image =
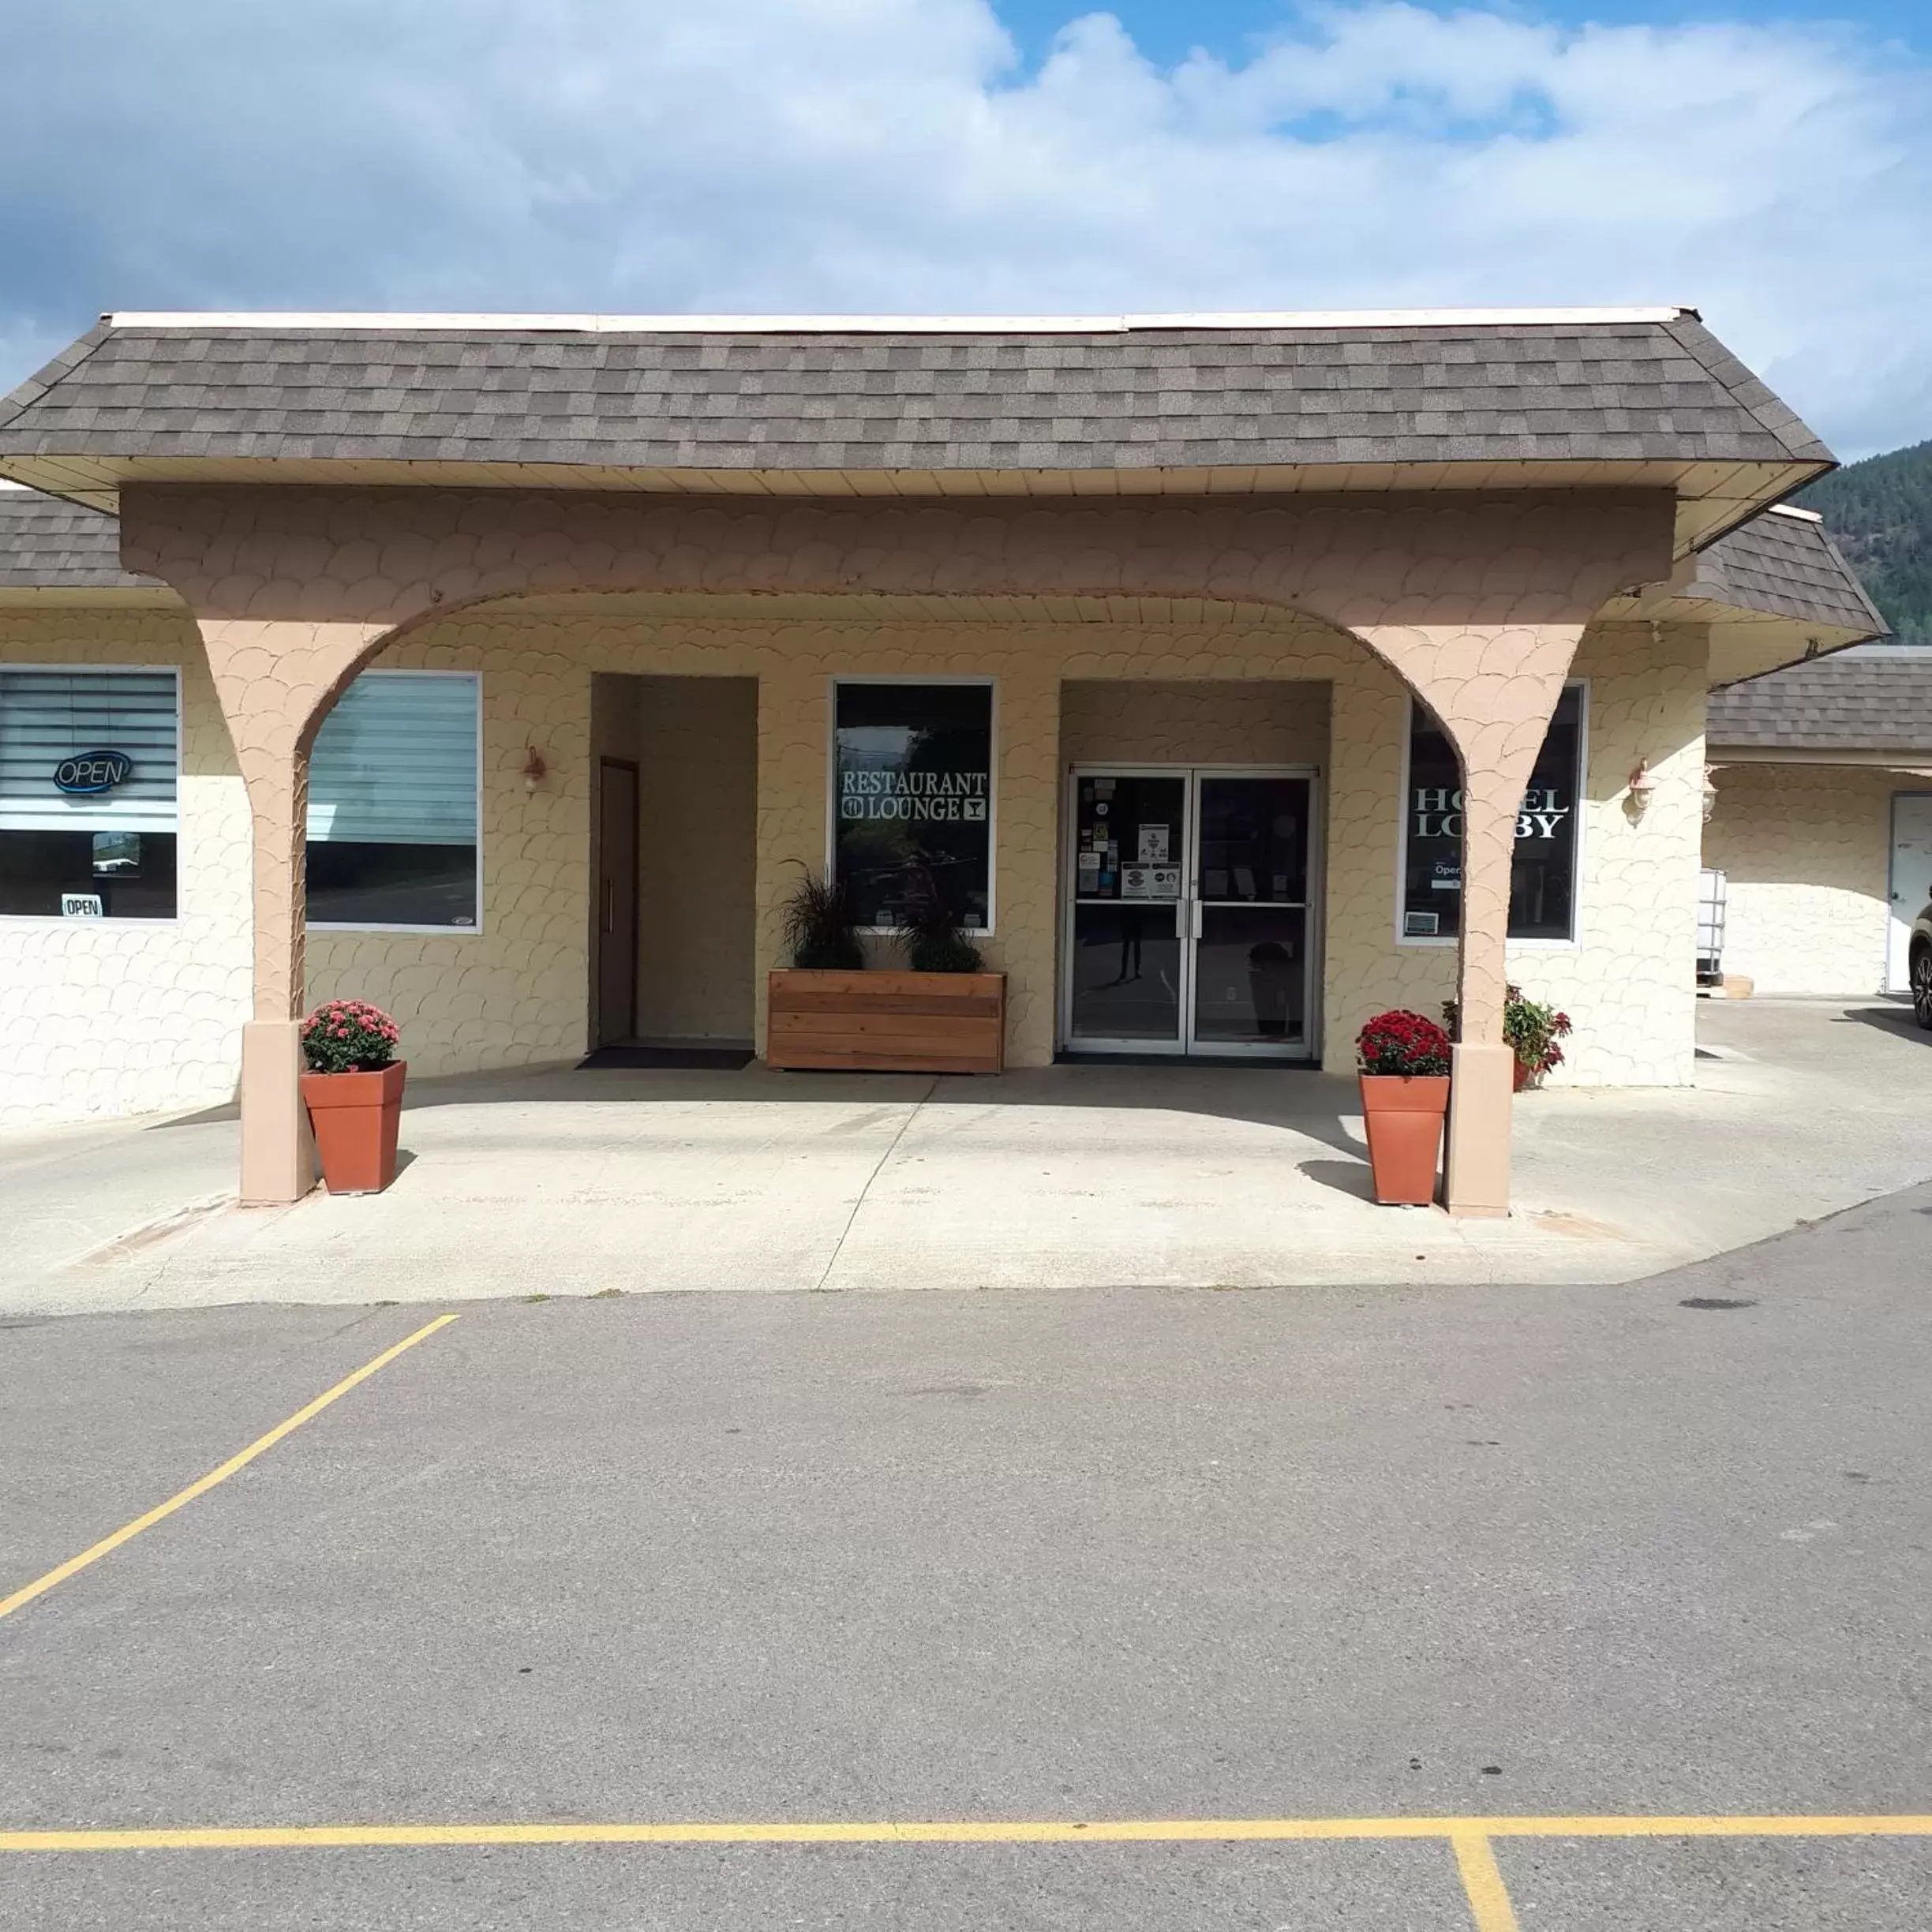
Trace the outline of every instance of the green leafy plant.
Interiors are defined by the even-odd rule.
[[[356,1000],[336,1000],[320,1005],[303,1022],[299,1037],[305,1062],[310,1073],[322,1074],[380,1070],[395,1061],[400,1029],[391,1016],[370,1004]]]
[[[1562,1064],[1565,1056],[1558,1042],[1572,1033],[1574,1025],[1569,1016],[1548,1003],[1530,1000],[1518,986],[1507,986],[1503,1028],[1505,1042],[1533,1079]],[[1459,1008],[1454,1000],[1443,1002],[1443,1019],[1453,1038],[1459,1038]]]
[[[1365,1023],[1357,1038],[1359,1071],[1368,1076],[1440,1076],[1451,1071],[1450,1039],[1442,1027],[1422,1015],[1404,1009],[1381,1013]]]
[[[783,906],[783,931],[785,946],[795,968],[807,970],[861,970],[867,963],[856,930],[855,908],[848,888],[843,882],[806,871]]]
[[[957,912],[944,896],[930,871],[921,867],[912,876],[900,915],[897,932],[913,971],[955,974],[973,973],[983,970],[983,958],[978,947],[970,940]]]

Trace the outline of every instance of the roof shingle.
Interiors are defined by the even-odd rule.
[[[1059,330],[757,328],[716,332],[489,327],[325,326],[103,324],[0,405],[0,456],[275,458],[294,454],[380,462],[422,459],[651,466],[674,442],[680,464],[712,470],[769,466],[774,444],[811,468],[885,466],[931,471],[986,465],[967,424],[989,418],[1007,463],[1058,470],[1282,463],[1669,459],[1778,463],[1829,461],[1829,451],[1687,311],[1673,319],[1425,320],[1348,327],[1252,323]]]
[[[1713,749],[1932,752],[1932,647],[1864,646],[1807,661],[1716,691],[1710,698],[1705,736]]]
[[[0,487],[0,589],[154,590],[155,580],[129,574],[121,567],[118,519],[103,513],[29,490]]]
[[[1727,534],[1698,554],[1695,577],[1682,594],[1745,610],[1852,629],[1874,637],[1886,633],[1886,623],[1820,521],[1810,515],[1774,509]]]

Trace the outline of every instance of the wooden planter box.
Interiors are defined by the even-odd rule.
[[[948,974],[900,971],[818,971],[791,969],[769,973],[766,1061],[773,1069],[997,1073],[1003,1069],[1006,976],[1002,973]]]

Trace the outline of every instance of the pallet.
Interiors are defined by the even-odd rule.
[[[1002,973],[945,974],[900,971],[845,971],[774,970],[769,975],[766,1064],[780,1069],[997,1073],[1003,1070],[1006,976]]]

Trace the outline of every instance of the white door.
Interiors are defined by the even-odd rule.
[[[1909,992],[1908,949],[1911,922],[1932,902],[1932,793],[1899,793],[1893,796],[1890,871],[1890,911],[1886,979],[1887,990],[1899,993]]]

